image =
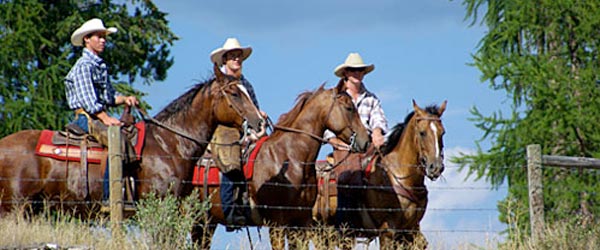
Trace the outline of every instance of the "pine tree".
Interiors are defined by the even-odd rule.
[[[101,18],[107,27],[116,26],[120,31],[110,35],[104,52],[102,56],[109,66],[109,73],[118,90],[125,94],[135,94],[139,96],[144,95],[131,87],[138,77],[146,84],[150,84],[157,80],[165,80],[167,71],[174,61],[169,56],[171,44],[178,38],[169,30],[166,14],[162,12],[150,1],[141,1],[133,0],[129,3],[114,4],[109,1],[74,0],[70,1],[0,1],[0,137],[25,129],[61,129],[74,116],[67,107],[64,85],[64,78],[81,53],[83,48],[71,46],[70,39],[71,33],[87,20],[96,17]]]
[[[506,182],[509,188],[508,196],[498,204],[502,222],[516,221],[512,226],[517,226],[524,232],[529,231],[528,198],[526,160],[526,145],[531,144],[542,144],[542,154],[588,157],[600,157],[600,130],[597,125],[600,120],[600,92],[598,83],[600,68],[600,1],[565,0],[561,1],[547,0],[526,1],[510,0],[501,1],[463,0],[467,12],[466,19],[472,20],[473,26],[480,20],[489,30],[480,42],[477,52],[473,56],[473,65],[482,72],[482,82],[487,82],[492,89],[505,92],[511,105],[509,115],[498,111],[486,116],[475,107],[471,111],[476,127],[484,132],[481,140],[489,139],[492,143],[491,148],[484,151],[479,145],[475,155],[464,155],[452,159],[476,178],[483,178],[496,187]],[[559,222],[582,214],[583,218],[596,218],[600,213],[600,176],[597,171],[589,170],[555,168],[544,166],[544,195],[546,222]]]

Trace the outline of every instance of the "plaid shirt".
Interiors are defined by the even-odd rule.
[[[386,118],[382,108],[380,100],[372,93],[365,89],[363,93],[355,100],[353,100],[359,114],[361,121],[368,131],[370,135],[375,128],[381,128],[383,134],[387,133],[388,127]],[[331,138],[335,137],[335,135],[332,131],[326,130],[324,134],[324,139],[327,140]]]
[[[81,108],[90,114],[95,114],[102,111],[105,111],[107,106],[114,106],[117,92],[111,84],[108,75],[108,68],[104,60],[84,47],[82,55],[68,73],[65,79],[67,101],[70,109],[74,110]]]

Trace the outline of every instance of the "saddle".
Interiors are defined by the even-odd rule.
[[[89,194],[88,177],[88,172],[89,164],[98,164],[103,170],[106,166],[108,152],[103,144],[98,141],[97,137],[87,134],[84,130],[73,124],[65,125],[65,131],[60,131],[42,130],[36,147],[35,154],[42,157],[47,157],[67,162],[67,185],[77,198],[82,199],[86,198]],[[134,125],[124,126],[121,128],[122,137],[121,147],[124,151],[124,164],[129,164],[140,160],[145,136],[145,124],[142,120]],[[68,164],[68,162],[78,162],[80,165]]]
[[[207,152],[202,158],[199,162],[194,168],[194,172],[192,182],[193,185],[198,186],[220,186],[220,171],[211,154]],[[258,153],[262,145],[268,138],[268,135],[260,138],[257,142],[250,144],[246,150],[242,154],[244,160],[243,168],[243,172],[246,180],[251,180],[253,175],[254,165],[255,160]]]
[[[369,174],[372,170],[372,160],[376,158],[375,149],[372,145],[365,153],[351,153],[347,151],[340,151],[336,150],[328,155],[326,160],[317,161],[316,166],[318,182],[318,189],[319,195],[330,197],[337,196],[337,185],[361,185],[363,182],[363,178]]]

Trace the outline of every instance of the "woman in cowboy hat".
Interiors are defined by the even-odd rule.
[[[344,63],[336,67],[334,71],[335,75],[341,78],[337,86],[343,85],[343,89],[351,96],[363,124],[370,133],[373,146],[379,148],[385,142],[384,135],[388,130],[387,120],[383,111],[380,101],[375,94],[367,90],[363,81],[365,75],[374,70],[374,64],[365,64],[359,53],[350,53],[347,57]],[[343,161],[337,168],[339,169],[337,182],[338,186],[338,194],[336,214],[336,225],[341,226],[343,223],[352,228],[354,224],[352,219],[360,219],[360,215],[357,212],[358,205],[353,198],[359,194],[360,190],[349,188],[343,188],[340,186],[351,186],[362,185],[362,173],[360,163],[360,154],[356,153],[349,153],[350,146],[346,144],[335,136],[331,131],[326,131],[324,137],[334,148],[334,157],[336,162]]]
[[[75,112],[76,117],[73,123],[96,138],[102,144],[107,145],[107,138],[106,131],[108,126],[115,125],[119,126],[122,125],[121,121],[107,114],[107,109],[110,106],[127,105],[131,106],[139,104],[136,96],[125,96],[117,92],[111,84],[108,74],[108,68],[105,62],[99,55],[104,51],[106,42],[106,36],[118,31],[115,27],[106,28],[101,20],[96,17],[87,21],[72,33],[71,42],[74,46],[82,46],[83,50],[82,55],[70,70],[65,79],[66,95],[69,108]],[[105,178],[103,199],[108,200],[108,171],[106,171]]]
[[[242,171],[241,160],[241,146],[238,142],[240,137],[239,130],[223,126],[219,126],[214,133],[212,142],[209,147],[213,158],[222,173],[220,192],[223,210],[227,224],[227,231],[231,231],[245,224],[248,216],[248,209],[243,209],[245,204],[242,198],[246,189],[245,184],[245,178]],[[222,47],[214,50],[210,55],[211,61],[222,68],[223,72],[240,80],[241,84],[245,87],[249,95],[256,107],[260,110],[258,102],[252,84],[242,75],[242,64],[252,53],[252,47],[242,47],[236,38],[228,38]],[[266,112],[260,111],[262,116],[266,118]]]

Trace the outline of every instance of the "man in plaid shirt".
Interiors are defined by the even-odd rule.
[[[364,76],[374,70],[374,64],[365,64],[359,53],[350,53],[345,62],[337,67],[334,72],[340,79],[338,86],[342,85],[346,92],[351,96],[359,114],[361,121],[370,133],[373,146],[379,148],[385,141],[384,134],[388,131],[387,121],[379,100],[374,94],[367,90],[363,82]],[[355,228],[355,224],[362,218],[358,211],[359,205],[356,199],[361,196],[362,189],[353,188],[353,186],[363,187],[362,182],[363,173],[361,164],[361,154],[347,152],[352,148],[336,137],[332,132],[327,130],[323,136],[334,148],[334,157],[336,162],[341,162],[334,172],[337,174],[337,206],[335,220],[336,226],[346,226],[350,228]]]
[[[127,105],[131,106],[139,104],[136,96],[125,96],[117,93],[111,84],[108,74],[108,68],[105,61],[98,55],[104,51],[106,40],[106,35],[117,32],[115,27],[106,28],[100,19],[94,18],[86,22],[76,30],[74,32],[71,37],[71,41],[74,46],[84,46],[82,55],[71,69],[65,79],[67,101],[70,109],[74,110],[76,117],[74,123],[87,133],[95,137],[98,141],[106,146],[108,142],[106,133],[107,127],[113,125],[119,126],[123,123],[115,118],[108,115],[107,110],[108,106]],[[108,200],[108,166],[105,172],[104,193],[104,200]]]

